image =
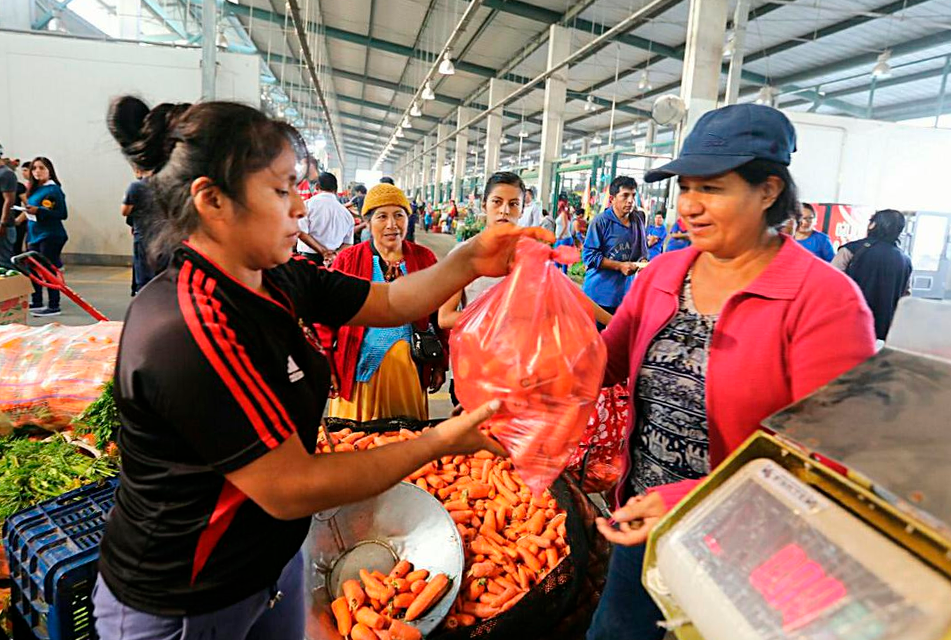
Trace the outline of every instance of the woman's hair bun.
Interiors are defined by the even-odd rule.
[[[113,100],[110,106],[107,118],[108,127],[113,137],[120,145],[124,154],[134,166],[142,170],[154,172],[160,170],[168,160],[175,143],[171,133],[177,121],[190,105],[182,104],[163,103],[150,110],[142,100],[133,96],[122,96]]]

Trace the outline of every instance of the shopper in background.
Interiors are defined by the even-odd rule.
[[[11,258],[15,255],[16,235],[16,224],[17,212],[11,208],[18,203],[16,198],[18,181],[15,170],[10,167],[0,148],[0,267],[7,269],[14,269]]]
[[[654,215],[653,224],[646,229],[647,234],[648,256],[648,260],[652,260],[664,252],[664,244],[667,237],[667,230],[663,213],[658,213]]]
[[[320,333],[324,344],[332,348],[340,385],[339,397],[331,400],[328,407],[328,416],[360,422],[396,418],[425,421],[429,419],[426,390],[434,394],[444,385],[448,366],[448,332],[438,333],[445,355],[444,361],[434,366],[418,365],[413,359],[411,349],[414,329],[420,332],[432,331],[432,322],[427,314],[413,321],[394,327],[342,327],[337,330],[322,328]],[[369,221],[371,240],[346,249],[339,254],[333,264],[334,270],[374,282],[389,282],[436,264],[436,256],[428,249],[406,239],[411,205],[402,191],[394,186],[381,183],[370,190],[363,206]]]
[[[385,176],[380,178],[380,183],[383,184],[395,185],[395,183],[392,177]]]
[[[569,237],[572,233],[571,213],[567,198],[561,196],[558,201],[555,219],[555,228],[556,242]]]
[[[543,214],[543,205],[535,199],[535,193],[534,188],[528,188],[525,193],[525,199],[521,214],[517,222],[520,227],[536,227],[541,225]]]
[[[542,216],[538,226],[547,230],[554,234],[555,232],[556,225],[555,221],[550,214],[546,209],[542,209]]]
[[[410,242],[415,242],[415,237],[416,229],[419,219],[418,209],[418,204],[414,201],[411,206],[412,209],[407,222],[405,239]]]
[[[612,181],[608,191],[612,199],[612,206],[596,216],[588,230],[582,255],[587,269],[583,287],[585,294],[609,313],[614,314],[624,298],[639,267],[635,264],[648,258],[648,253],[645,229],[640,217],[633,212],[637,185],[633,177],[619,176]]]
[[[299,220],[300,235],[297,246],[298,252],[321,264],[329,264],[340,250],[352,245],[355,224],[352,215],[337,199],[336,193],[338,186],[336,176],[327,172],[320,172],[317,177],[318,192],[306,203],[306,216]]]
[[[831,262],[835,255],[833,245],[828,235],[815,229],[817,217],[815,209],[810,203],[802,203],[801,217],[798,221],[797,228],[794,236],[797,242],[804,247],[814,255],[827,262]]]
[[[573,246],[580,252],[582,251],[584,242],[588,227],[587,221],[582,218],[575,218],[571,224],[571,233],[566,237],[556,241],[554,247],[565,246]],[[559,265],[559,267],[566,275],[569,270],[569,265]]]
[[[26,161],[21,163],[17,161],[20,174],[17,186],[17,205],[25,207],[27,203],[27,199],[26,195],[31,178],[30,162]],[[18,255],[23,253],[25,248],[25,243],[28,227],[28,220],[25,213],[21,212],[15,218],[16,228],[16,235],[14,255]],[[12,170],[17,167],[11,166]]]
[[[227,639],[304,638],[306,600],[301,549],[314,513],[378,495],[433,458],[488,449],[501,455],[502,449],[476,429],[499,406],[495,402],[426,432],[420,438],[372,450],[316,456],[317,431],[332,382],[330,368],[308,326],[399,326],[433,312],[441,301],[479,275],[504,275],[520,237],[549,238],[539,230],[502,229],[486,233],[437,265],[387,283],[371,283],[292,256],[305,206],[296,191],[306,146],[295,129],[238,103],[208,102],[191,106],[159,123],[137,116],[141,100],[125,96],[112,104],[109,117],[113,130],[122,130],[123,150],[134,164],[150,171],[159,231],[155,243],[174,250],[173,263],[132,301],[124,325],[116,366],[115,397],[122,422],[120,483],[99,550],[98,577],[93,596],[96,629],[101,640],[125,638]]]
[[[679,216],[674,225],[669,229],[667,244],[664,250],[666,252],[670,252],[682,249],[690,246],[690,237],[681,218]]]
[[[428,204],[424,203],[423,204],[424,215],[423,220],[424,232],[429,233],[432,227],[433,223],[433,217],[431,209],[427,205]]]
[[[762,419],[815,390],[874,354],[871,314],[854,284],[776,229],[800,210],[795,185],[788,169],[795,143],[795,129],[782,112],[762,105],[744,104],[725,107],[703,115],[684,142],[680,158],[645,175],[648,183],[677,176],[680,188],[677,208],[693,243],[690,248],[663,254],[638,277],[613,321],[602,334],[609,352],[605,386],[629,380],[631,419],[624,436],[631,462],[617,486],[613,528],[605,518],[598,518],[597,529],[615,545],[603,594],[587,635],[588,640],[660,640],[666,632],[656,624],[664,618],[641,584],[645,540],[659,519],[759,428]],[[712,138],[723,144],[707,145]]]
[[[305,178],[298,183],[297,188],[299,194],[302,200],[306,202],[319,192],[316,185],[319,175],[319,169],[317,161],[314,157],[308,156],[306,160],[307,164],[307,174]]]
[[[133,265],[131,291],[134,297],[155,275],[148,255],[145,234],[145,229],[151,204],[151,195],[146,179],[149,174],[138,169],[134,169],[136,180],[131,183],[127,189],[120,210],[121,214],[131,228],[133,237]]]
[[[63,222],[68,216],[66,199],[52,162],[46,157],[36,157],[31,164],[31,173],[32,179],[27,192],[27,206],[28,224],[27,243],[29,251],[36,251],[45,257],[58,268],[62,268],[61,253],[68,238]],[[30,306],[31,315],[39,317],[60,315],[60,291],[48,288],[48,305],[43,305],[43,288],[34,283],[34,291]]]
[[[885,341],[900,298],[910,294],[910,280],[913,269],[910,257],[898,247],[899,240],[905,226],[905,217],[898,210],[886,209],[877,212],[872,216],[865,239],[848,243],[841,247],[832,262],[833,266],[844,272],[858,284],[873,314],[877,339]]]

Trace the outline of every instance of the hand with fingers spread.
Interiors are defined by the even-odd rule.
[[[507,457],[507,453],[500,444],[480,431],[479,426],[497,412],[501,405],[500,401],[494,400],[483,405],[471,412],[464,412],[439,424],[433,431],[442,441],[440,447],[441,455],[471,454],[483,450],[487,450],[496,455]]]
[[[617,530],[604,518],[596,518],[596,524],[598,529],[605,538],[612,543],[624,546],[634,546],[642,544],[646,541],[650,532],[658,522],[669,510],[658,493],[649,494],[630,498],[626,504],[613,513],[613,519],[618,525]]]
[[[555,239],[553,233],[543,228],[523,228],[508,224],[502,224],[485,230],[468,242],[466,249],[469,253],[470,263],[472,268],[477,276],[487,276],[494,277],[506,275],[513,260],[517,243],[523,237],[533,238],[537,240],[551,244]]]

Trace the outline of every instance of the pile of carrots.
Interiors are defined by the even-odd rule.
[[[405,623],[417,620],[443,597],[449,587],[449,578],[444,574],[438,574],[428,581],[429,573],[426,569],[415,570],[410,562],[404,559],[398,562],[388,575],[375,571],[360,570],[360,581],[353,579],[345,581],[341,586],[344,594],[332,602],[331,608],[340,634],[353,640],[421,640],[422,634],[418,629]]]
[[[542,581],[570,553],[565,523],[567,516],[547,490],[535,497],[513,468],[512,462],[484,451],[472,455],[447,456],[427,464],[406,478],[439,499],[452,517],[463,540],[466,558],[465,572],[459,595],[445,623],[448,628],[473,625],[480,620],[490,618],[515,606],[534,585]],[[398,432],[372,434],[344,429],[332,434],[335,451],[363,450],[415,438],[422,433],[402,429]],[[322,453],[331,451],[322,433],[317,446]]]

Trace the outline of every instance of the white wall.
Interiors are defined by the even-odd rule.
[[[139,96],[151,105],[161,102],[196,102],[201,94],[200,50],[81,40],[54,36],[4,32],[0,38],[0,139],[8,155],[25,159],[41,155],[52,159],[66,194],[69,216],[66,225],[70,239],[64,253],[112,257],[131,255],[131,235],[118,211],[125,190],[134,175],[106,129],[105,116],[111,98],[125,93]],[[254,56],[219,53],[218,97],[260,106],[259,59]]]
[[[948,178],[948,160],[951,155],[951,130],[927,129],[893,123],[806,113],[785,112],[797,129],[798,151],[794,154],[790,169],[800,189],[802,201],[850,204],[875,210],[885,208],[916,211],[951,211],[951,203],[944,183]]]

